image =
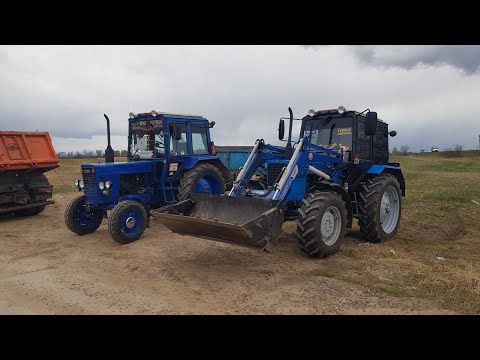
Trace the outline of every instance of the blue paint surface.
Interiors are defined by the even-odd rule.
[[[378,174],[382,173],[385,169],[391,169],[400,170],[400,167],[388,165],[381,165],[375,164],[377,165],[373,165],[368,169],[367,173],[372,174]]]

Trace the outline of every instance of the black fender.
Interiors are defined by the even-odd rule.
[[[347,211],[347,228],[351,228],[353,219],[353,207],[349,196],[345,189],[341,186],[337,184],[329,182],[325,180],[317,181],[314,186],[309,190],[309,192],[313,190],[317,189],[321,191],[333,191],[339,194],[345,202]]]

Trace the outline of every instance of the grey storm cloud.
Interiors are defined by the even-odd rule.
[[[245,46],[0,46],[0,130],[50,131],[58,152],[105,148],[106,124],[103,113],[111,118],[112,146],[116,149],[126,149],[127,121],[129,112],[159,111],[201,114],[217,123],[211,132],[216,145],[251,145],[260,137],[271,143],[277,143],[278,118],[288,115],[288,106],[292,107],[296,118],[302,117],[312,108],[330,108],[342,105],[356,110],[373,109],[399,134],[391,140],[391,146],[409,145],[414,150],[431,146],[451,147],[458,142],[470,149],[476,146],[480,130],[476,116],[480,111],[477,95],[480,90],[480,77],[476,71],[480,60],[479,47],[434,46]],[[298,137],[299,125],[296,121],[294,138]],[[455,69],[460,69],[471,76],[466,76]]]
[[[458,69],[467,74],[472,74],[478,71],[480,64],[480,46],[472,45],[417,45],[413,46],[399,45],[393,45],[391,46],[352,46],[353,51],[360,61],[370,65],[388,67],[395,67],[411,69],[419,65],[434,66],[449,65]]]
[[[476,45],[356,45],[354,46],[349,46],[356,58],[362,63],[366,65],[377,66],[385,68],[390,68],[395,67],[410,70],[420,65],[429,66],[436,66],[449,65],[469,75],[478,71],[480,64],[480,46]],[[325,47],[329,45],[306,45],[305,48],[317,50]]]
[[[8,55],[7,51],[0,49],[0,64],[4,64],[7,63],[8,59]]]

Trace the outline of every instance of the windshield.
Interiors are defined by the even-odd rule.
[[[141,121],[134,121],[130,122],[130,157],[137,159],[146,159],[164,157],[165,155],[164,137],[162,120],[147,120]]]
[[[351,151],[353,132],[353,121],[352,117],[327,117],[318,119],[306,120],[304,127],[304,136],[308,136],[311,143],[335,150],[339,150],[339,152],[342,148],[345,155],[345,160],[347,159],[349,154],[347,152]]]

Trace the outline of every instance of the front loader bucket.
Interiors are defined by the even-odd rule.
[[[260,247],[267,251],[271,252],[277,244],[284,218],[282,201],[248,197],[229,197],[231,196],[194,193],[191,199],[186,200],[151,211],[153,217],[176,233],[191,235],[216,241],[236,243],[242,245]]]

